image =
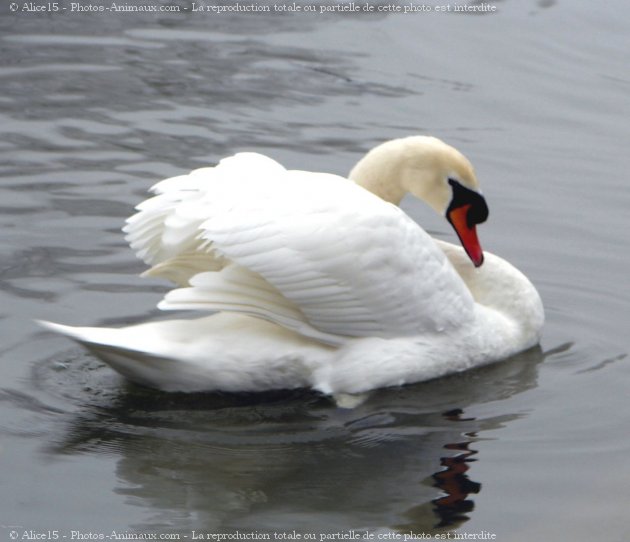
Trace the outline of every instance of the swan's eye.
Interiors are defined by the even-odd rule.
[[[447,216],[454,210],[461,207],[468,206],[468,210],[466,216],[466,221],[469,228],[471,228],[475,225],[485,222],[488,218],[489,212],[485,199],[481,194],[464,186],[457,180],[450,178],[447,180],[452,189],[453,195],[447,211]]]

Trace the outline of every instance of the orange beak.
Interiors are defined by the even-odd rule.
[[[469,226],[467,218],[468,212],[472,204],[466,204],[451,210],[447,213],[447,218],[455,230],[464,249],[475,266],[476,267],[481,266],[484,260],[483,252],[478,239],[475,225]]]

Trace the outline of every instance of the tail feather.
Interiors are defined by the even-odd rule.
[[[37,323],[47,329],[65,336],[75,341],[129,380],[138,384],[145,386],[173,392],[182,391],[205,391],[209,389],[208,381],[200,378],[194,367],[172,358],[130,347],[123,344],[125,337],[112,329],[88,327],[73,327],[37,319]]]

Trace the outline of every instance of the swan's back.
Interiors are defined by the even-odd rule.
[[[224,310],[257,314],[310,336],[309,327],[332,336],[364,336],[395,337],[456,329],[470,318],[474,301],[453,267],[431,238],[396,206],[389,204],[347,179],[328,174],[286,170],[276,162],[258,154],[242,153],[220,162],[219,166],[194,171],[189,175],[166,180],[154,187],[157,196],[140,205],[126,227],[130,244],[146,262],[176,277],[183,287],[168,294],[162,307]],[[246,293],[226,301],[225,290],[240,290]]]

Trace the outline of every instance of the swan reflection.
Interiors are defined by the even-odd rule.
[[[455,529],[468,519],[483,483],[474,475],[474,462],[478,456],[474,445],[480,433],[500,427],[521,415],[503,412],[479,420],[467,413],[477,405],[510,397],[536,386],[537,366],[546,356],[537,348],[500,364],[409,387],[377,391],[355,409],[338,409],[329,399],[307,391],[246,395],[184,395],[159,393],[109,379],[110,390],[89,396],[100,385],[98,365],[94,369],[92,386],[81,381],[85,411],[71,416],[60,442],[51,447],[50,454],[99,453],[117,456],[117,492],[130,505],[144,510],[146,520],[130,527],[139,531],[167,531],[190,535],[191,531],[217,532],[252,531],[270,533],[284,531],[308,532],[381,531],[434,533]],[[85,371],[78,363],[69,367],[64,386],[72,384],[73,371]],[[86,363],[97,364],[91,357]]]

